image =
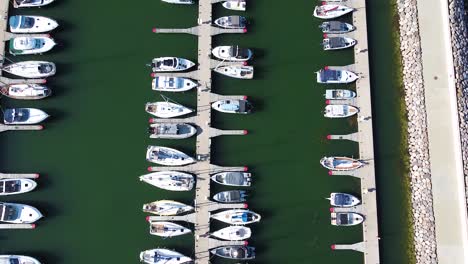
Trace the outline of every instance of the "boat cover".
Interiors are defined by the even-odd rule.
[[[21,190],[21,181],[17,180],[7,180],[9,181],[4,181],[0,182],[0,193],[12,193],[17,192]]]
[[[224,181],[222,175],[219,175],[215,178],[220,182],[222,182],[227,184],[238,185],[244,185],[245,181],[245,179],[243,173],[239,172],[229,172],[225,174]]]
[[[219,201],[226,202],[240,202],[243,200],[242,197],[242,193],[241,191],[233,190],[231,191],[227,191],[221,192],[215,195],[215,196]]]
[[[11,221],[15,220],[19,218],[20,212],[22,210],[17,210],[20,209],[16,206],[11,204],[2,204],[4,203],[0,204],[0,219],[3,221]]]
[[[157,129],[156,134],[161,135],[177,135],[178,133],[177,125],[174,124],[170,125],[162,124],[157,127]]]
[[[344,225],[351,224],[351,222],[348,214],[346,213],[342,213],[338,214],[338,216],[337,223],[341,225]]]
[[[329,40],[329,44],[331,48],[337,48],[344,47],[346,46],[346,42],[345,42],[344,38],[340,37],[330,37]]]
[[[334,197],[334,202],[337,206],[341,206],[350,205],[352,204],[352,200],[350,196],[345,194],[337,193]]]
[[[340,79],[341,77],[341,71],[333,70],[329,70],[329,69],[327,70],[322,70],[320,73],[320,77],[322,81],[336,81]]]
[[[330,21],[329,24],[329,31],[333,32],[334,31],[343,31],[347,29],[344,23],[337,21]]]
[[[10,109],[6,109],[4,112],[4,121],[8,123],[17,122],[23,122],[28,120],[30,115],[30,113],[28,109],[14,108]]]

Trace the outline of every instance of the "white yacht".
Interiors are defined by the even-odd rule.
[[[37,185],[37,184],[34,180],[30,179],[0,179],[0,196],[2,196],[18,194],[29,192],[35,189]]]
[[[170,216],[177,215],[189,212],[195,209],[194,208],[194,207],[175,201],[171,200],[160,200],[151,203],[145,204],[143,206],[143,212],[145,212],[154,214],[162,216]]]
[[[214,200],[221,203],[241,203],[246,201],[247,193],[246,191],[240,190],[229,190],[231,191],[226,191],[220,192],[216,194],[213,196],[213,200]]]
[[[250,260],[255,258],[255,248],[253,247],[243,246],[237,245],[234,245],[230,246],[224,246],[212,249],[211,248],[211,253],[217,256],[224,258],[238,260]]]
[[[51,95],[52,92],[51,89],[46,86],[38,84],[11,84],[13,85],[8,85],[0,88],[0,93],[5,96],[13,99],[32,100],[36,100],[45,98]]]
[[[325,21],[318,27],[323,30],[322,31],[323,33],[340,34],[347,33],[352,31],[356,28],[351,24],[339,21]]]
[[[0,255],[0,263],[3,264],[41,264],[38,260],[32,257],[20,255]]]
[[[354,46],[357,42],[356,40],[349,37],[328,37],[324,39],[323,40],[322,45],[324,50],[336,50],[349,48]]]
[[[39,54],[44,53],[52,49],[56,44],[52,38],[48,37],[36,36],[38,37],[15,37],[10,40],[9,49],[9,53],[13,55],[22,55]]]
[[[185,115],[193,112],[193,110],[189,108],[179,104],[165,101],[162,101],[158,102],[146,103],[145,107],[145,111],[150,114],[157,117],[162,118],[171,118]]]
[[[231,241],[237,241],[249,239],[251,236],[251,230],[249,227],[239,226],[228,226],[228,227],[220,229],[221,230],[216,231],[211,234],[212,236],[221,239]]]
[[[224,185],[231,186],[241,186],[246,187],[251,186],[251,173],[241,172],[223,172],[212,175],[211,178],[214,182]]]
[[[337,213],[333,212],[331,214],[331,224],[337,226],[352,226],[360,224],[364,221],[364,217],[361,215],[357,213],[351,212],[341,212]]]
[[[250,114],[253,108],[251,104],[246,100],[220,100],[213,103],[212,104],[212,108],[220,112],[226,113],[243,114]]]
[[[358,75],[351,71],[345,70],[340,70],[328,69],[328,67],[324,68],[326,69],[322,69],[317,72],[316,71],[317,78],[317,82],[319,83],[332,84],[341,84],[350,83],[355,81],[359,78]]]
[[[149,264],[189,264],[193,262],[194,261],[190,258],[185,256],[175,251],[170,250],[166,249],[156,248],[157,249],[152,249],[144,251],[140,253],[140,261]]]
[[[244,79],[252,79],[254,75],[254,68],[253,66],[243,65],[227,65],[225,66],[220,66],[213,69],[216,72],[220,74],[228,76],[233,78]]]
[[[244,225],[253,223],[258,222],[262,219],[260,215],[249,210],[243,209],[230,209],[232,210],[228,210],[217,213],[211,215],[211,218],[233,225]]]
[[[53,0],[12,0],[14,8],[33,7],[39,7],[47,5],[55,1]]]
[[[185,227],[181,225],[170,222],[164,221],[156,221],[154,222],[150,222],[150,234],[162,237],[167,238],[183,235],[188,234],[192,232],[190,229]]]
[[[169,139],[183,139],[191,137],[197,133],[197,129],[193,126],[189,124],[183,123],[156,123],[150,125],[149,131],[150,135],[150,138]]]
[[[152,62],[152,68],[153,72],[163,72],[182,71],[187,70],[191,68],[196,64],[191,61],[186,59],[174,57],[160,57],[158,58],[154,58]]]
[[[331,118],[344,118],[352,116],[358,113],[359,109],[353,106],[349,105],[326,105],[325,110],[324,117]]]
[[[318,18],[325,19],[331,19],[339,17],[349,13],[353,11],[355,9],[346,6],[334,4],[325,4],[320,6],[316,6],[314,10],[314,16]]]
[[[51,31],[58,27],[58,23],[53,19],[41,16],[18,15],[9,17],[9,25],[11,33],[41,33]]]
[[[49,117],[49,115],[43,111],[39,109],[33,108],[10,108],[4,110],[4,123],[9,125],[22,124],[35,124],[39,123],[43,121]]]
[[[163,171],[159,172],[155,172],[140,176],[139,180],[154,186],[165,190],[174,191],[189,191],[193,189],[195,182],[194,177],[190,174],[182,172],[176,171]]]
[[[22,204],[10,203],[0,203],[0,222],[10,223],[17,224],[30,224],[35,222],[44,216],[35,208],[31,206]]]
[[[56,67],[54,63],[45,61],[22,61],[24,62],[19,62],[8,65],[3,67],[2,69],[7,72],[14,75],[26,78],[43,78],[51,76],[56,73]]]
[[[238,46],[216,46],[212,51],[213,56],[221,60],[226,61],[244,62],[252,58],[253,54],[253,53],[250,49],[246,48],[242,48]]]
[[[331,193],[329,198],[326,199],[330,200],[330,205],[340,207],[352,207],[358,205],[361,201],[356,197],[350,194],[344,193]]]
[[[341,89],[327,89],[324,96],[325,96],[326,99],[331,100],[344,100],[351,99],[356,97],[356,93],[353,91]]]
[[[343,171],[348,171],[357,169],[363,166],[365,164],[360,161],[352,158],[344,157],[324,157],[320,160],[320,164],[324,167],[330,170]]]
[[[195,162],[195,159],[178,150],[170,148],[157,146],[148,146],[146,156],[147,161],[166,166],[181,166],[190,164]]]
[[[227,0],[221,5],[227,9],[233,10],[236,11],[245,11],[246,9],[246,0]]]
[[[213,22],[218,26],[223,28],[236,29],[245,29],[247,21],[245,17],[239,16],[225,16],[217,19]]]
[[[198,86],[198,83],[190,79],[181,77],[158,76],[153,79],[152,84],[152,89],[157,91],[174,92],[182,92],[190,90]]]

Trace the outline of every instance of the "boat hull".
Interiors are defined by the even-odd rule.
[[[356,197],[352,195],[344,193],[331,193],[329,198],[328,198],[330,201],[330,205],[338,207],[342,207],[346,208],[347,207],[353,207],[359,204],[360,200]]]
[[[229,65],[227,66],[222,66],[212,69],[216,72],[223,75],[234,78],[241,79],[253,79],[254,74],[254,70],[253,66],[243,66],[233,65]]]
[[[179,202],[171,200],[159,200],[161,201],[157,201],[143,205],[143,212],[149,213],[162,216],[173,216],[183,214],[194,210],[193,206],[189,206]]]
[[[211,215],[211,218],[215,219],[222,222],[232,225],[245,225],[250,224],[261,221],[261,217],[260,215],[248,210],[242,209],[234,209],[230,210],[224,211]]]
[[[180,77],[176,77],[158,76],[153,79],[152,84],[152,89],[156,91],[173,92],[181,92],[188,91],[198,86],[198,84],[194,81],[187,78]]]
[[[243,62],[247,61],[251,59],[253,55],[253,53],[250,49],[240,48],[236,46],[217,46],[219,47],[215,47],[212,51],[213,56],[220,60],[226,61]],[[239,49],[245,51],[245,53],[241,56],[232,56],[230,55],[230,51],[231,47],[233,49]]]
[[[188,70],[195,66],[195,63],[189,60],[181,58],[173,57],[162,57],[158,58],[154,58],[152,62],[152,68],[153,72],[175,72]],[[167,64],[168,61],[171,61],[172,64]]]
[[[353,226],[361,224],[364,220],[363,216],[357,213],[349,212],[351,213],[331,213],[331,225],[338,226]],[[344,221],[339,219],[347,219]]]
[[[146,103],[145,107],[145,111],[150,114],[157,117],[162,118],[171,118],[185,115],[189,114],[193,112],[193,110],[182,105],[169,102],[156,102],[152,103]]]
[[[195,162],[195,160],[189,156],[184,153],[174,149],[156,146],[148,146],[146,156],[147,161],[166,166],[181,166],[190,164]]]
[[[9,263],[28,264],[41,264],[38,260],[32,257],[20,255],[0,255],[0,263]]]
[[[13,99],[26,100],[36,100],[43,99],[51,95],[52,91],[47,87],[42,85],[34,84],[12,84],[14,85],[5,86],[0,89],[1,94],[5,96]]]
[[[43,121],[49,117],[50,116],[43,111],[39,109],[31,108],[26,108],[29,112],[29,116],[27,119],[23,120],[12,119],[8,119],[4,117],[4,123],[10,125],[17,124],[28,125],[37,124]],[[4,113],[6,115],[11,109],[6,109]],[[15,111],[22,110],[21,108],[16,108],[18,109],[14,109]]]
[[[0,181],[0,185],[2,188],[0,192],[0,196],[5,196],[19,194],[25,193],[29,192],[33,190],[37,187],[37,183],[34,180],[30,179],[1,179]],[[14,191],[9,191],[10,188],[10,190],[15,187]],[[18,190],[16,186],[21,186]]]
[[[314,16],[321,19],[332,19],[340,17],[349,13],[353,11],[353,8],[348,7],[340,5],[329,4],[325,4],[327,5],[317,6],[314,10]]]
[[[10,54],[15,55],[20,55],[41,54],[51,50],[56,44],[54,40],[52,38],[46,37],[17,37],[10,40],[9,51]],[[36,45],[32,48],[23,48],[18,46],[17,44],[23,41],[25,41],[25,39],[29,39],[29,41],[38,41]]]
[[[241,203],[246,201],[247,194],[246,191],[240,190],[233,190],[229,191],[225,191],[218,193],[213,196],[213,200],[214,200],[221,203]]]
[[[24,2],[22,3],[21,1],[13,0],[13,7],[16,8],[23,8],[38,7],[45,6],[50,4],[56,0],[44,0],[40,2],[42,3],[30,3]]]
[[[189,138],[193,136],[197,133],[197,129],[193,126],[185,123],[156,123],[150,125],[150,138],[167,139],[184,139]],[[156,132],[159,130],[164,128],[161,127],[167,127],[165,126],[177,127],[177,134],[162,133]]]
[[[187,173],[180,172],[174,171],[162,171],[160,172],[156,172],[140,176],[140,180],[158,188],[170,191],[189,191],[193,189],[195,182],[195,180],[193,176]]]
[[[226,1],[222,4],[224,8],[231,10],[238,11],[246,11],[246,1],[244,0],[229,0],[227,1]]]
[[[164,249],[156,248],[158,249],[153,249],[144,251],[140,253],[140,261],[149,264],[185,264],[192,263],[192,259],[181,254],[175,251]]]
[[[161,221],[157,221],[155,222],[150,222],[150,234],[153,235],[166,238],[184,235],[193,232],[189,229],[183,226],[170,222]]]
[[[213,236],[217,238],[229,241],[240,241],[248,239],[251,237],[251,229],[247,227],[241,226],[230,226],[219,230],[212,233],[212,237]]]
[[[56,73],[56,68],[55,64],[51,62],[41,61],[23,61],[25,62],[20,62],[8,65],[2,68],[3,70],[11,74],[22,77],[27,78],[43,78],[47,77],[52,76]]]
[[[325,110],[324,117],[331,118],[345,118],[350,117],[357,114],[359,111],[359,109],[353,106],[349,105],[326,105]]]
[[[58,25],[57,21],[53,20],[53,19],[41,16],[12,16],[14,17],[10,17],[9,21],[10,31],[13,33],[42,33],[46,32],[51,31],[58,27]],[[21,27],[21,22],[25,19],[32,19],[34,20],[34,24],[32,27],[28,28]]]
[[[223,173],[218,173],[212,176],[211,177],[212,180],[217,183],[222,185],[229,186],[243,187],[247,187],[251,186],[251,173],[239,172],[221,172]]]
[[[363,166],[364,165],[361,161],[346,157],[324,157],[320,160],[320,164],[325,168],[330,170],[339,171],[349,171],[357,169]],[[335,166],[335,160],[339,162]]]

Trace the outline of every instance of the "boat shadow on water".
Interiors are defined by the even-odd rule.
[[[49,263],[62,264],[66,263],[62,257],[54,253],[51,253],[54,251],[47,251],[49,252],[41,251],[37,251],[31,250],[33,251],[21,252],[23,251],[16,252],[12,252],[15,254],[26,255],[34,257],[42,263]]]

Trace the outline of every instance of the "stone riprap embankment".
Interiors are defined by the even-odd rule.
[[[410,170],[411,198],[412,208],[411,208],[414,233],[414,245],[417,264],[437,264],[435,228],[435,222],[433,210],[433,202],[431,176],[429,158],[429,151],[423,79],[421,49],[418,21],[417,6],[416,0],[397,0],[397,5],[399,20],[401,50],[403,70],[403,82],[405,93],[405,101],[408,118],[408,146],[410,158]]]
[[[463,166],[465,179],[465,185],[466,195],[468,198],[468,56],[468,40],[467,42],[468,35],[466,14],[463,0],[449,0],[449,7],[451,39],[454,63],[458,106],[460,126],[460,134],[462,149]]]

